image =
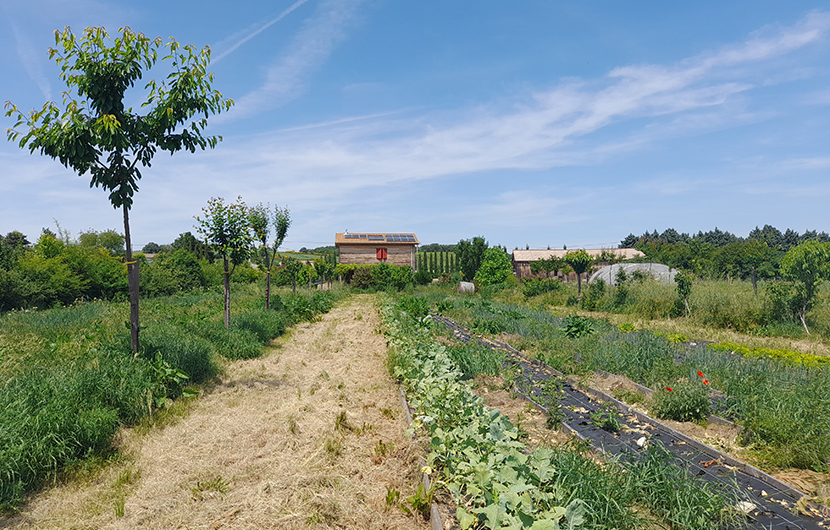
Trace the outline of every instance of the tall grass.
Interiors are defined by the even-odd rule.
[[[189,383],[201,383],[216,374],[219,357],[230,359],[255,357],[263,354],[265,344],[283,333],[288,326],[328,310],[342,292],[301,291],[296,295],[281,291],[280,310],[265,311],[261,286],[239,286],[232,292],[232,329],[224,329],[222,293],[219,289],[178,294],[142,302],[141,354],[135,359],[129,347],[129,308],[125,303],[94,302],[43,311],[13,312],[0,316],[0,509],[12,508],[21,502],[25,493],[74,460],[107,451],[114,433],[121,425],[132,424],[153,411],[154,406],[177,389],[178,384],[161,378],[158,362],[187,374]]]

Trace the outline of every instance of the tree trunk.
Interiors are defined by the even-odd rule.
[[[230,319],[230,278],[229,265],[227,257],[224,257],[224,317],[226,329],[229,329]]]
[[[139,352],[139,263],[133,262],[130,230],[129,223],[129,211],[127,205],[122,205],[125,236],[125,260],[127,265],[128,279],[128,287],[130,306],[130,324],[131,348],[136,358]]]
[[[267,311],[270,307],[270,302],[271,280],[271,271],[269,266],[266,272],[266,298],[265,307]]]
[[[265,308],[267,311],[270,307],[270,298],[271,276],[271,261],[269,256],[268,251],[267,245],[265,245],[265,254],[266,276],[266,285],[265,304]]]
[[[578,299],[581,300],[582,293],[581,292],[581,273],[579,273],[577,274],[578,286]]]
[[[754,295],[757,296],[757,280],[756,267],[752,265],[751,272],[751,279],[754,292]]]

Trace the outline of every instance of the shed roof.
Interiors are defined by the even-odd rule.
[[[373,245],[377,244],[392,245],[419,245],[418,240],[414,233],[335,233],[335,245],[348,244],[360,244]]]
[[[520,250],[518,249],[513,251],[513,261],[520,262],[533,262],[542,259],[547,259],[553,256],[561,258],[566,256],[569,251],[577,250],[578,249],[563,250],[565,249],[547,250]],[[611,252],[624,259],[630,259],[644,256],[644,254],[638,250],[631,248],[624,248],[620,249],[582,249],[592,256],[598,256],[604,251]]]

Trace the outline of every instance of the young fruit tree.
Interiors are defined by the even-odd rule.
[[[578,282],[578,296],[581,300],[581,275],[589,270],[597,261],[583,249],[568,252],[562,260],[576,273]]]
[[[810,240],[790,249],[781,261],[780,271],[783,276],[794,281],[796,286],[799,310],[799,318],[806,333],[810,334],[806,321],[806,313],[814,306],[817,289],[821,282],[830,276],[830,243],[821,243],[815,240]]]
[[[203,236],[208,246],[214,251],[217,256],[223,258],[224,315],[226,330],[230,324],[230,278],[236,267],[246,261],[250,256],[253,246],[253,237],[250,229],[249,210],[239,196],[236,203],[226,204],[222,198],[211,198],[208,202],[208,206],[202,208],[204,215],[195,217],[198,223],[197,231]]]
[[[234,102],[212,88],[213,74],[207,72],[210,56],[210,48],[198,49],[192,45],[183,46],[173,39],[164,44],[161,38],[151,39],[124,26],[113,39],[103,27],[89,27],[78,37],[68,27],[55,33],[56,48],[49,48],[49,55],[61,69],[60,77],[68,88],[60,105],[50,101],[41,109],[25,114],[10,102],[6,103],[6,115],[17,119],[15,126],[7,131],[8,140],[19,141],[20,147],[52,157],[81,175],[91,174],[90,187],[101,187],[108,191],[113,208],[122,208],[131,311],[131,348],[139,354],[139,292],[138,263],[133,261],[129,220],[129,212],[142,175],[141,169],[150,166],[153,157],[158,150],[174,153],[183,149],[191,151],[215,146],[222,137],[203,135],[208,116],[230,108]],[[160,49],[171,72],[161,83],[151,79],[144,87],[147,92],[139,111],[124,105],[125,93],[156,64]]]
[[[265,309],[269,309],[270,305],[271,279],[271,271],[273,259],[278,249],[284,241],[291,223],[289,209],[275,206],[272,213],[270,205],[260,204],[249,209],[249,220],[256,240],[260,246],[260,250],[263,256],[266,273]],[[274,239],[270,251],[268,244],[272,226]]]

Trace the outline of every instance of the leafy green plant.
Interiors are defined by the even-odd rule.
[[[168,398],[177,396],[182,390],[182,385],[190,378],[183,370],[171,367],[169,363],[162,358],[161,354],[157,353],[151,365],[153,370],[153,399],[154,405],[158,408],[166,407]]]
[[[563,329],[563,334],[567,337],[574,339],[593,334],[595,331],[594,325],[592,320],[586,317],[582,317],[577,315],[567,317],[565,326]]]
[[[429,314],[429,303],[426,298],[414,296],[406,296],[398,299],[395,307],[410,314],[414,319],[421,319]]]
[[[590,416],[593,423],[598,427],[611,433],[619,431],[622,426],[619,417],[617,409],[611,403],[602,403],[597,408]]]

